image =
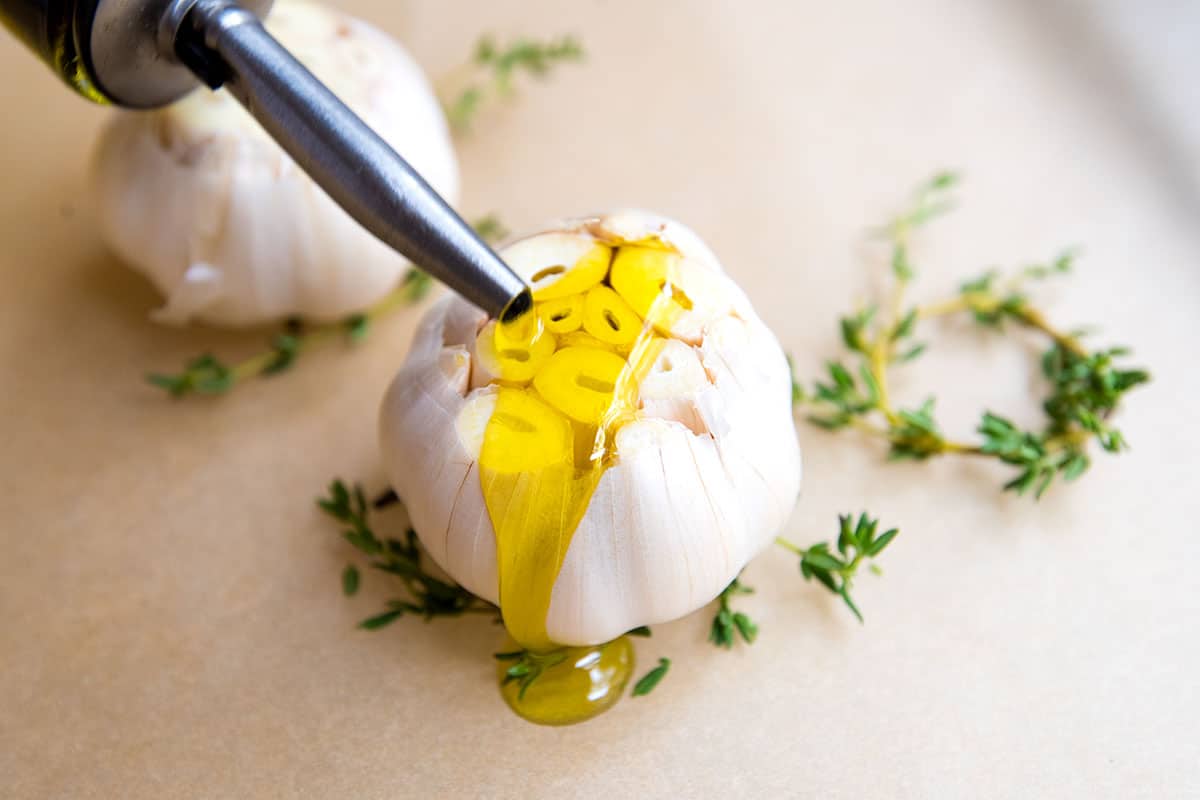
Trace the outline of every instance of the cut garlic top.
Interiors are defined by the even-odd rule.
[[[634,628],[680,617],[710,602],[777,533],[794,505],[800,482],[800,459],[792,420],[789,369],[779,345],[700,239],[679,224],[642,212],[558,222],[552,230],[514,242],[501,255],[533,285],[544,334],[530,344],[502,340],[484,314],[456,296],[443,299],[423,319],[408,358],[386,394],[381,411],[381,444],[386,470],[430,556],[467,589],[501,606],[509,631],[526,647],[599,644]],[[535,553],[548,516],[564,533],[565,550]],[[498,542],[507,574],[499,575]]]
[[[226,91],[200,90],[165,108],[147,112],[116,111],[101,136],[93,160],[93,181],[102,234],[121,259],[151,279],[167,299],[154,318],[179,325],[193,320],[232,326],[252,325],[293,315],[329,320],[368,307],[397,285],[409,262],[366,231],[314,184]],[[278,0],[265,26],[358,115],[419,171],[451,204],[458,195],[458,170],[445,119],[426,77],[399,44],[378,30],[339,11],[304,0]]]

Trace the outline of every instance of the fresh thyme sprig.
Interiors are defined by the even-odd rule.
[[[569,35],[543,42],[520,38],[501,48],[491,36],[481,38],[470,61],[459,73],[470,73],[450,76],[455,89],[443,92],[443,103],[446,115],[452,127],[458,131],[466,131],[489,99],[504,99],[512,94],[515,76],[520,72],[538,78],[546,76],[555,66],[565,63],[582,61],[585,52],[578,39]]]
[[[905,307],[905,291],[916,275],[909,246],[913,232],[953,207],[948,192],[958,183],[955,174],[943,171],[919,187],[913,205],[878,232],[890,244],[893,288],[884,308],[872,306],[839,319],[842,343],[859,360],[855,369],[838,360],[827,363],[825,379],[816,381],[808,390],[793,379],[793,404],[810,409],[806,419],[827,431],[851,428],[888,441],[890,459],[923,460],[938,455],[957,454],[994,458],[1017,468],[1017,474],[1002,488],[1040,497],[1057,477],[1073,481],[1091,465],[1087,444],[1095,440],[1105,452],[1118,453],[1127,447],[1122,433],[1108,422],[1126,392],[1150,379],[1144,369],[1118,367],[1114,361],[1129,354],[1123,347],[1090,351],[1080,342],[1080,334],[1059,330],[1031,303],[1026,290],[1030,282],[1070,272],[1078,253],[1069,249],[1046,263],[1032,265],[1006,278],[993,269],[961,285],[956,295],[942,302]],[[1051,341],[1042,358],[1042,371],[1051,388],[1042,405],[1047,421],[1039,430],[1023,430],[1006,417],[984,410],[977,428],[979,443],[950,440],[937,424],[933,397],[908,410],[895,405],[889,392],[889,370],[922,355],[927,345],[914,339],[919,322],[965,312],[980,325],[1001,330],[1010,323],[1039,332]]]
[[[358,343],[366,339],[374,323],[400,308],[419,303],[433,287],[433,279],[421,270],[413,268],[406,273],[399,286],[371,308],[334,323],[306,326],[301,320],[289,320],[278,334],[272,337],[267,350],[235,364],[230,364],[209,353],[190,359],[179,374],[151,373],[146,376],[147,382],[164,390],[174,398],[193,394],[224,394],[238,384],[254,378],[272,376],[290,369],[304,352],[340,339],[352,343]],[[495,215],[487,215],[472,224],[478,234],[487,241],[495,241],[507,235],[507,231]]]
[[[804,549],[783,538],[775,539],[778,545],[799,556],[799,569],[805,580],[815,579],[827,589],[839,597],[861,623],[863,616],[850,594],[858,568],[865,562],[876,558],[900,532],[895,528],[878,533],[878,520],[872,520],[864,511],[854,523],[852,515],[839,515],[839,533],[835,546],[823,541]],[[871,563],[872,570],[878,572],[877,568]]]
[[[375,534],[368,521],[370,508],[359,486],[349,488],[339,479],[330,484],[328,496],[317,499],[317,505],[328,515],[344,525],[342,536],[352,546],[367,558],[370,567],[397,577],[406,592],[406,596],[387,601],[385,610],[362,621],[359,626],[370,631],[386,626],[406,614],[420,615],[427,620],[437,617],[460,616],[466,613],[498,614],[497,609],[456,584],[433,575],[425,569],[415,532],[409,528],[403,539],[381,538]],[[358,591],[360,580],[358,568],[351,563],[342,572],[343,593],[350,597]]]
[[[859,567],[877,557],[900,532],[894,528],[878,533],[878,520],[873,520],[864,511],[855,522],[851,515],[839,515],[839,533],[835,543],[822,542],[803,548],[782,537],[777,537],[775,543],[800,557],[799,568],[805,580],[814,579],[840,598],[861,623],[864,619],[850,593]],[[733,611],[731,599],[737,595],[753,593],[753,589],[742,583],[739,576],[717,597],[718,609],[710,627],[709,641],[719,647],[730,649],[739,637],[747,644],[752,644],[758,636],[758,626],[745,613]],[[879,572],[872,562],[871,570]]]
[[[334,323],[306,326],[301,320],[289,320],[281,332],[271,338],[269,349],[235,364],[228,364],[208,352],[188,361],[181,372],[173,374],[151,373],[146,378],[150,384],[162,388],[175,398],[193,394],[224,394],[245,380],[275,375],[290,369],[304,352],[340,339],[354,343],[361,342],[368,336],[372,323],[401,307],[416,303],[427,294],[433,281],[423,272],[411,268],[399,287],[370,309]]]
[[[493,654],[495,659],[502,662],[513,662],[506,670],[502,682],[503,686],[516,681],[519,687],[518,698],[523,700],[528,689],[547,669],[563,662],[566,657],[565,647],[542,653],[523,649]]]
[[[716,646],[728,649],[732,647],[739,635],[746,644],[753,644],[758,634],[758,627],[744,612],[735,612],[731,606],[731,599],[738,595],[754,593],[754,589],[740,582],[740,578],[735,578],[717,598],[718,610],[712,621],[708,640]]]

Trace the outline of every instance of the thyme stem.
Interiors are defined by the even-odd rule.
[[[946,454],[990,457],[1019,468],[1019,473],[1004,488],[1041,495],[1057,475],[1071,481],[1091,465],[1086,446],[1095,439],[1106,452],[1118,453],[1127,446],[1121,433],[1107,422],[1126,391],[1150,379],[1146,370],[1117,368],[1115,359],[1128,353],[1122,347],[1091,351],[1080,343],[1078,336],[1057,329],[1023,292],[1025,283],[1070,271],[1075,255],[1068,250],[1049,263],[1032,265],[1003,280],[992,270],[962,285],[956,296],[904,310],[906,291],[915,274],[909,255],[911,232],[950,207],[943,193],[956,183],[953,175],[943,172],[918,189],[914,206],[880,230],[891,246],[891,264],[894,281],[883,313],[877,316],[875,307],[861,310],[840,320],[843,343],[861,359],[857,372],[838,361],[827,363],[829,382],[817,382],[811,392],[792,380],[793,404],[811,406],[809,421],[831,431],[849,427],[888,441],[890,458],[920,460]],[[1043,405],[1048,421],[1042,431],[1024,431],[1005,418],[985,410],[977,430],[983,439],[975,444],[947,439],[936,424],[932,396],[916,409],[896,408],[889,384],[889,369],[920,355],[927,345],[911,341],[918,322],[966,312],[979,324],[1000,329],[1006,320],[1045,335],[1052,345],[1042,356],[1042,368],[1052,388]]]

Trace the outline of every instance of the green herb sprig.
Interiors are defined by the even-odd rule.
[[[872,519],[864,511],[855,521],[852,515],[839,515],[839,534],[833,543],[825,541],[803,548],[782,537],[777,537],[774,543],[799,557],[799,570],[805,580],[815,580],[843,602],[861,623],[863,616],[850,594],[858,569],[879,555],[898,536],[898,529],[892,528],[880,533],[878,520]],[[732,599],[738,595],[751,594],[755,590],[741,582],[740,575],[717,598],[717,612],[711,621],[709,641],[718,647],[730,649],[739,637],[748,645],[756,640],[759,630],[757,624],[745,613],[732,610]],[[874,564],[869,563],[873,572],[880,572]]]
[[[438,617],[454,617],[469,613],[482,613],[499,617],[497,609],[456,584],[438,577],[426,570],[415,532],[408,528],[403,539],[381,538],[375,534],[368,520],[370,509],[360,487],[349,488],[340,480],[333,480],[326,495],[316,501],[322,511],[345,526],[342,531],[343,539],[368,559],[369,567],[396,576],[406,592],[405,596],[387,601],[385,610],[363,620],[359,627],[369,630],[385,627],[406,614],[416,615],[428,620]],[[341,575],[343,593],[351,597],[358,592],[361,580],[358,568],[350,563]]]
[[[735,578],[721,593],[717,599],[718,609],[711,623],[708,641],[718,647],[730,649],[739,637],[747,644],[753,644],[758,634],[758,627],[748,615],[733,610],[731,603],[733,597],[754,593],[754,589],[742,583],[739,578]]]
[[[214,395],[227,393],[237,385],[251,379],[276,375],[292,368],[302,354],[318,347],[340,340],[356,345],[367,338],[374,323],[401,308],[416,304],[426,297],[433,286],[433,279],[421,270],[413,268],[406,273],[398,287],[369,309],[336,322],[318,325],[307,325],[300,320],[289,320],[280,332],[271,338],[268,349],[237,363],[230,364],[209,353],[189,359],[179,373],[151,373],[146,376],[147,382],[164,390],[174,398],[195,394]],[[472,224],[484,240],[493,241],[507,236],[507,231],[495,215],[487,215]]]
[[[799,557],[799,569],[805,581],[814,579],[844,602],[861,624],[865,620],[850,593],[859,566],[880,555],[898,534],[898,529],[892,528],[879,534],[879,523],[863,512],[855,522],[852,515],[839,515],[839,535],[834,545],[823,541],[804,549],[783,538],[777,538],[776,543]],[[878,574],[878,568],[871,562],[871,569]]]
[[[537,78],[545,78],[557,65],[582,61],[585,55],[582,45],[577,38],[567,35],[554,40],[543,41],[521,38],[500,47],[492,37],[486,36],[480,39],[469,62],[443,82],[456,88],[442,90],[444,111],[453,129],[460,132],[467,130],[490,100],[502,100],[512,95],[516,76],[521,73]]]
[[[1031,265],[1007,277],[993,270],[962,284],[954,297],[926,305],[907,305],[904,293],[916,275],[909,243],[914,232],[953,207],[949,193],[959,181],[954,173],[942,172],[919,187],[911,206],[876,233],[889,244],[893,287],[886,307],[870,306],[839,319],[842,342],[858,363],[852,367],[840,360],[827,363],[825,376],[807,388],[793,378],[792,395],[794,406],[807,409],[807,421],[829,431],[853,429],[887,441],[890,460],[923,460],[936,456],[954,454],[993,458],[1016,468],[1016,473],[1002,488],[1022,494],[1029,490],[1039,499],[1057,478],[1069,481],[1079,477],[1091,464],[1087,446],[1095,441],[1104,452],[1119,453],[1128,447],[1123,434],[1109,422],[1127,391],[1151,379],[1146,369],[1119,367],[1116,362],[1130,353],[1120,347],[1090,351],[1081,343],[1081,334],[1059,330],[1031,302],[1027,293],[1029,283],[1072,272],[1078,253],[1069,249],[1047,262]],[[922,355],[928,344],[914,340],[918,327],[925,320],[967,313],[977,324],[1000,331],[1008,330],[1006,323],[1036,331],[1051,341],[1040,362],[1050,390],[1042,405],[1046,420],[1041,429],[1024,430],[1000,414],[985,409],[976,430],[981,439],[973,443],[947,438],[936,421],[933,397],[913,409],[895,406],[889,390],[889,371]]]
[[[516,681],[519,687],[518,698],[523,700],[528,689],[546,670],[563,662],[566,657],[565,647],[542,653],[524,649],[493,654],[496,660],[504,662],[512,662],[505,672],[502,684],[506,684]]]

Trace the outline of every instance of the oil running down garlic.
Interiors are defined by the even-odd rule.
[[[663,348],[677,308],[691,304],[686,295],[672,284],[672,267],[677,254],[656,242],[614,247],[599,242],[574,265],[553,265],[534,274],[534,308],[513,322],[487,324],[479,335],[476,349],[497,387],[479,458],[480,478],[487,509],[496,533],[500,602],[507,629],[517,643],[535,652],[556,646],[545,629],[552,591],[574,533],[604,470],[615,455],[613,444],[618,427],[636,413],[639,382]]]
[[[612,444],[617,427],[636,412],[638,382],[661,351],[675,304],[688,301],[684,293],[669,288],[675,254],[657,242],[637,246],[596,245],[572,266],[553,265],[534,274],[534,308],[511,322],[488,324],[480,333],[475,350],[492,370],[496,401],[485,430],[479,462],[483,495],[495,531],[501,606],[506,627],[515,642],[534,653],[556,647],[545,629],[552,591],[573,534],[614,451]],[[633,667],[632,646],[623,638],[590,648],[570,648],[563,660],[549,667],[530,697],[506,685],[504,696],[516,713],[540,723],[579,722],[607,708],[620,695]],[[618,274],[623,293],[612,289],[612,273]]]

